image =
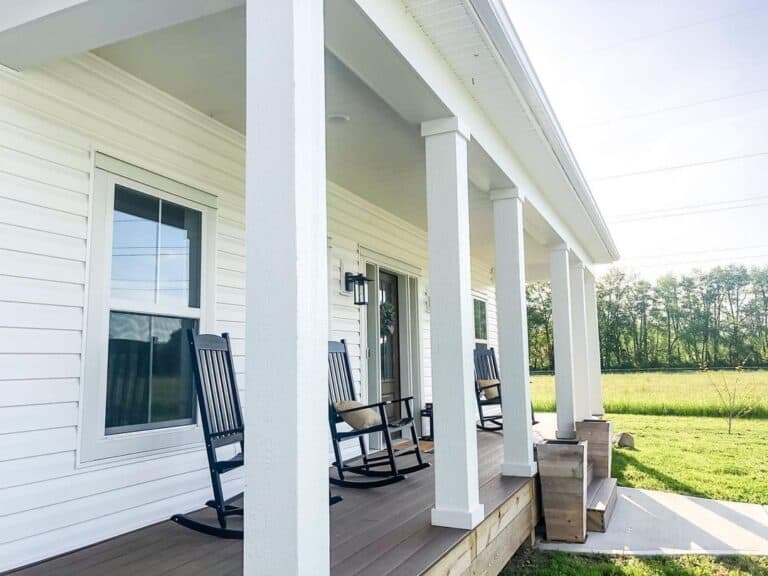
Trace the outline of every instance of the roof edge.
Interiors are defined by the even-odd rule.
[[[512,77],[553,152],[565,175],[593,225],[608,254],[614,261],[619,259],[618,249],[579,165],[516,31],[502,0],[464,0],[471,6],[487,33],[508,72]]]

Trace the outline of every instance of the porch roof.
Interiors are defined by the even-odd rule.
[[[470,175],[480,208],[473,234],[473,252],[478,246],[484,260],[493,261],[488,189],[515,186],[525,190],[527,203],[526,226],[539,246],[571,239],[578,255],[588,263],[611,262],[619,256],[616,247],[512,25],[501,0],[406,0],[389,3],[366,0],[326,0],[326,46],[331,55],[327,113],[344,115],[347,106],[357,113],[341,141],[336,128],[328,125],[328,174],[332,179],[418,225],[426,227],[423,176],[423,149],[417,128],[422,121],[450,115],[475,116],[470,154]],[[245,101],[245,45],[243,0],[230,0],[202,3],[170,2],[154,20],[135,16],[110,32],[114,26],[101,26],[99,35],[78,33],[94,16],[88,8],[102,2],[61,0],[50,13],[30,14],[0,23],[0,62],[19,67],[37,65],[88,49],[150,83],[244,133]],[[346,69],[396,116],[385,129],[386,112],[367,96],[366,108],[358,111],[355,100],[335,89],[344,88]],[[27,45],[32,63],[17,62]],[[368,137],[368,144],[351,135],[355,130]],[[427,45],[411,42],[418,35]],[[544,264],[546,249],[537,258]],[[48,31],[57,25],[55,39]]]

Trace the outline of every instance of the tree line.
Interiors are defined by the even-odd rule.
[[[597,295],[601,364],[604,369],[633,369],[755,366],[768,364],[768,267],[748,268],[733,265],[714,269],[660,277],[652,283],[622,269],[613,269],[597,281]],[[551,298],[549,283],[537,283],[527,286],[530,359],[532,370],[550,370],[554,367]]]

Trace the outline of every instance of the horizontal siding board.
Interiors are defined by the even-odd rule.
[[[82,330],[83,312],[82,308],[75,307],[9,302],[0,302],[0,327],[13,328],[39,328],[71,330]]]
[[[59,258],[84,263],[86,259],[86,241],[83,239],[60,235],[43,230],[26,228],[0,223],[0,247],[18,251],[22,253]]]
[[[45,279],[13,277],[0,274],[0,301],[33,304],[46,304],[54,306],[81,307],[84,303],[84,285],[56,282]],[[4,324],[0,317],[0,325]]]
[[[0,197],[21,202],[42,208],[44,213],[49,210],[54,213],[63,213],[83,217],[88,216],[88,193],[76,192],[57,187],[44,184],[12,174],[0,173]],[[75,222],[83,222],[81,219]]]
[[[3,407],[0,407],[0,435],[5,434],[38,430],[42,428],[59,428],[77,426],[77,403],[71,403]],[[0,516],[7,510],[7,505],[4,510],[0,510]],[[0,492],[0,499],[3,497]]]
[[[89,188],[89,177],[88,173],[51,162],[13,150],[0,147],[0,171],[45,184],[59,187],[69,190],[86,194]]]
[[[29,278],[35,278],[55,281],[81,284],[85,283],[85,262],[81,262],[36,254],[0,249],[0,260],[3,264],[4,273],[8,275]],[[24,248],[22,243],[19,248]],[[23,236],[19,240],[23,240]]]
[[[0,380],[0,406],[17,406],[77,402],[79,398],[79,383],[78,378],[53,378],[51,379],[19,380]]]
[[[62,452],[74,451],[76,447],[76,427],[57,428],[0,435],[0,461],[27,459],[31,457]],[[25,465],[21,462],[16,462],[17,467]]]
[[[45,231],[75,238],[85,239],[87,235],[87,219],[82,216],[50,209],[31,203],[15,199],[3,198],[0,192],[0,222],[22,228]]]
[[[51,454],[46,454],[37,456],[33,455],[24,458],[23,462],[19,460],[0,461],[0,489],[16,486],[25,486],[36,483],[44,485],[48,480],[71,474],[75,467],[75,454],[74,450]]]
[[[82,350],[82,344],[81,333],[76,330],[55,330],[20,328],[6,328],[0,327],[0,354],[42,354],[46,353],[69,354],[79,354]]]
[[[36,379],[67,378],[80,377],[81,354],[47,354],[0,354],[0,381],[5,380]]]

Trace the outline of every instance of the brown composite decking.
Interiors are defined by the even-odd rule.
[[[335,576],[358,574],[374,575],[392,574],[415,575],[427,569],[461,541],[468,531],[430,526],[430,510],[434,502],[434,468],[429,468],[410,475],[405,481],[381,488],[366,490],[345,489],[333,487],[333,493],[343,496],[344,500],[331,508],[331,573]],[[195,576],[209,575],[238,576],[242,575],[242,542],[219,539],[193,532],[168,520],[12,573],[16,576]],[[478,432],[480,496],[487,516],[526,485],[531,479],[504,477],[499,474],[502,457],[502,437],[499,433]]]

